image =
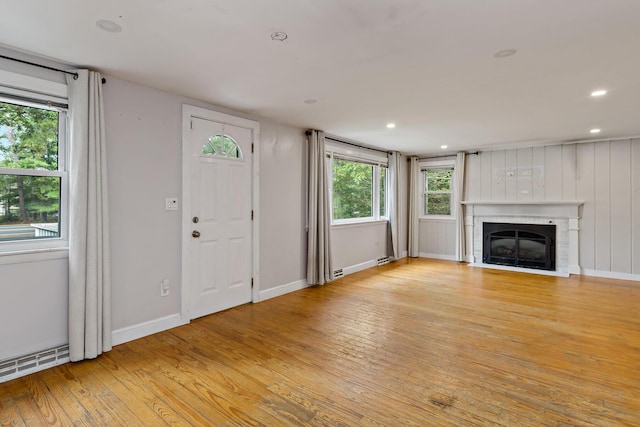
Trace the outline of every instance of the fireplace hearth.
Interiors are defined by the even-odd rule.
[[[483,263],[488,264],[503,265],[552,271],[556,270],[555,259],[556,225],[539,224],[503,223],[483,222]]]

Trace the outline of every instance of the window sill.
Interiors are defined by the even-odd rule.
[[[0,253],[0,265],[16,264],[23,263],[35,262],[59,259],[64,259],[68,258],[68,248],[53,248],[49,249],[41,249],[17,251]]]
[[[452,216],[437,216],[433,215],[435,216],[424,217],[420,217],[419,220],[421,222],[435,221],[446,222],[455,222],[456,218]]]
[[[334,223],[332,225],[332,229],[340,229],[347,228],[362,227],[373,226],[381,224],[386,224],[388,221],[388,219],[381,219],[377,220],[365,219],[366,220],[346,222]]]

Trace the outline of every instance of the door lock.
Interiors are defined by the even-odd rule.
[[[192,218],[192,222],[194,223],[198,223],[199,221],[199,217],[195,216]]]
[[[199,231],[195,230],[192,233],[192,237],[197,238],[199,238],[201,234],[200,233]]]

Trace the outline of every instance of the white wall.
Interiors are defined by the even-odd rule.
[[[537,200],[557,201],[562,200],[584,200],[585,204],[581,210],[579,259],[584,274],[623,278],[640,279],[640,138],[629,140],[607,141],[507,150],[490,151],[467,157],[466,199],[475,201],[502,200],[510,201]],[[504,175],[504,171],[513,172],[513,176]],[[532,171],[531,175],[523,175],[528,169]]]

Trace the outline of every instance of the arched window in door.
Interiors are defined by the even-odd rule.
[[[234,139],[227,135],[214,135],[209,138],[202,148],[202,154],[220,157],[243,159],[243,157],[241,149]]]

